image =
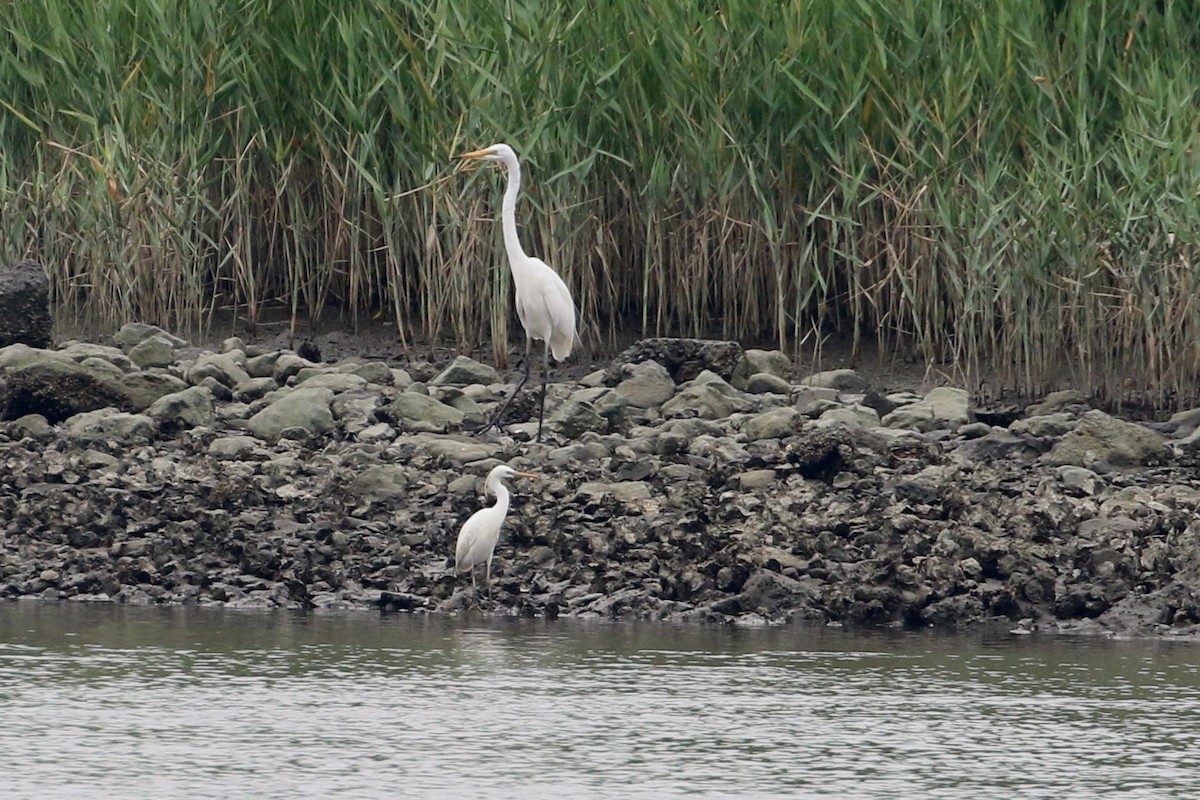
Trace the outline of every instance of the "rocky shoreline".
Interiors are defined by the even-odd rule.
[[[801,619],[855,625],[955,626],[1000,622],[1014,629],[1196,638],[1200,624],[1200,409],[1155,424],[1124,421],[1089,406],[1079,392],[1058,392],[1027,408],[986,414],[959,388],[939,387],[922,394],[888,391],[848,369],[797,376],[784,354],[706,340],[645,339],[602,369],[549,386],[546,443],[535,443],[537,389],[527,389],[512,404],[504,432],[470,435],[513,387],[491,367],[464,357],[439,365],[348,358],[327,364],[292,351],[227,340],[215,351],[201,351],[153,325],[124,326],[107,345],[72,341],[54,350],[15,345],[0,349],[0,598],[270,608],[374,608],[413,612],[457,612],[476,607],[505,614],[597,616],[769,624]],[[473,595],[468,575],[454,575],[451,557],[458,528],[482,503],[482,477],[500,461],[543,477],[518,481],[492,569],[492,601]]]

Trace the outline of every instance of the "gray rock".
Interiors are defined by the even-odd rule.
[[[129,357],[118,348],[86,342],[70,342],[61,347],[58,352],[62,355],[81,363],[93,359],[100,359],[115,367],[118,372],[132,372],[136,367]]]
[[[207,389],[213,396],[217,400],[221,402],[229,402],[234,399],[234,392],[225,384],[212,375],[208,375],[196,384],[196,386]],[[238,385],[244,386],[248,381]]]
[[[1200,408],[1194,408],[1178,412],[1168,419],[1167,423],[1174,437],[1181,438],[1188,437],[1200,427]]]
[[[131,361],[140,368],[161,367],[166,367],[174,363],[176,345],[165,335],[156,334],[145,338],[128,350],[128,355]]]
[[[864,379],[853,369],[837,369],[815,373],[799,382],[803,386],[833,389],[839,392],[865,392],[869,386],[868,382]]]
[[[1056,438],[1064,435],[1074,427],[1077,418],[1067,413],[1061,412],[1055,412],[1038,415],[1013,422],[1008,429],[1013,434],[1038,438]]]
[[[184,378],[193,385],[201,383],[206,377],[210,377],[232,390],[239,384],[249,380],[250,376],[239,362],[242,360],[237,352],[231,353],[203,353],[189,366],[184,370]]]
[[[624,420],[627,407],[627,402],[623,395],[611,388],[601,386],[581,389],[574,392],[568,398],[589,404],[599,414],[607,420],[611,428],[615,428],[621,425]]]
[[[476,427],[481,426],[486,422],[487,418],[479,404],[473,396],[465,391],[478,384],[460,388],[448,385],[437,387],[437,398],[443,403],[463,413],[463,427]],[[490,394],[485,389],[484,393],[490,400]]]
[[[743,355],[742,348],[737,342],[729,341],[682,338],[651,338],[642,340],[629,347],[614,360],[607,373],[606,383],[616,384],[625,373],[626,366],[650,360],[655,361],[666,368],[676,383],[691,380],[707,369],[727,380],[732,377]]]
[[[57,351],[31,347],[22,343],[16,343],[0,348],[0,373],[6,370],[14,369],[52,359],[63,361],[72,361],[60,355]]]
[[[1058,412],[1067,406],[1076,405],[1088,405],[1087,395],[1077,390],[1064,390],[1050,393],[1039,403],[1031,405],[1027,408],[1025,413],[1027,417],[1031,417]]]
[[[591,402],[572,396],[562,403],[549,417],[548,423],[551,428],[566,438],[575,439],[587,431],[606,432],[609,427],[609,421],[601,415]]]
[[[1065,464],[1057,469],[1059,479],[1064,487],[1078,492],[1085,495],[1094,495],[1098,486],[1102,485],[1102,479],[1093,470]]]
[[[739,380],[744,381],[756,374],[766,374],[785,379],[792,367],[792,361],[786,354],[779,350],[751,349],[745,350],[736,370],[732,383],[740,388]]]
[[[127,399],[124,408],[131,411],[141,411],[147,408],[161,396],[186,389],[188,384],[180,379],[164,372],[138,371],[121,377],[119,383],[120,390]]]
[[[413,391],[406,391],[398,394],[392,403],[391,408],[398,419],[403,420],[405,429],[428,432],[440,432],[463,425],[465,417],[463,412],[428,395]]]
[[[812,605],[816,592],[813,587],[808,583],[768,569],[760,569],[754,571],[743,584],[741,593],[738,597],[740,611],[756,611],[771,619],[783,612]]]
[[[243,459],[255,452],[259,447],[258,440],[250,436],[237,435],[216,438],[209,444],[208,453],[212,456],[219,459]]]
[[[126,323],[112,337],[113,343],[127,353],[144,340],[153,336],[161,337],[170,343],[174,348],[183,347],[187,342],[157,326],[144,323]]]
[[[39,414],[28,414],[13,420],[12,429],[20,436],[27,436],[38,439],[48,438],[54,436],[54,430],[45,417]]]
[[[111,408],[104,408],[77,414],[66,420],[66,432],[69,437],[83,441],[112,438],[124,442],[139,442],[148,441],[155,433],[155,422],[146,415],[121,412]]]
[[[49,279],[41,264],[30,259],[13,265],[0,267],[0,347],[21,343],[34,348],[49,348],[52,341],[52,319],[49,306]]]
[[[768,410],[752,417],[744,423],[741,430],[748,440],[753,441],[787,437],[795,434],[800,428],[803,418],[799,411],[792,407],[788,406]]]
[[[0,403],[5,417],[14,418],[29,413],[40,413],[53,424],[79,413],[109,407],[132,412],[141,411],[162,395],[184,388],[186,384],[165,374],[140,372],[127,375],[117,375],[63,358],[51,357],[4,370],[4,385],[0,392]],[[12,356],[16,361],[22,354]]]
[[[744,382],[745,391],[755,394],[765,394],[769,393],[786,395],[790,395],[792,388],[791,384],[783,378],[769,373],[760,372],[752,374]]]
[[[312,368],[319,365],[292,352],[280,352],[272,363],[272,370],[271,375],[278,384],[283,385],[291,378],[305,368]]]
[[[151,404],[146,412],[157,424],[160,431],[167,432],[211,425],[215,419],[214,400],[211,391],[204,387],[194,386],[178,392],[164,395]]]
[[[356,432],[352,431],[359,442],[367,443],[386,442],[394,440],[397,434],[394,428],[386,422],[379,422],[362,428]]]
[[[964,460],[980,462],[992,462],[1010,458],[1031,459],[1045,451],[1039,448],[1036,443],[1026,438],[1016,435],[1006,430],[998,429],[985,436],[962,441],[953,451],[954,455]]]
[[[392,464],[380,464],[363,469],[354,479],[349,488],[350,493],[361,502],[367,503],[376,502],[391,502],[402,499],[407,494],[408,473],[403,466]]]
[[[461,354],[449,365],[430,381],[430,385],[450,385],[491,384],[500,382],[500,377],[497,371],[492,366],[481,363]]]
[[[423,434],[411,440],[418,451],[425,455],[441,460],[458,469],[465,465],[497,457],[503,452],[500,444],[470,440],[464,440]]]
[[[889,427],[910,429],[925,432],[937,429],[948,429],[953,430],[970,421],[969,397],[966,390],[950,387],[939,387],[930,391],[921,401],[900,407],[883,418],[882,424]]]
[[[880,416],[874,409],[858,404],[850,404],[829,409],[821,413],[818,419],[827,423],[836,422],[841,423],[850,428],[874,428],[880,425]]]
[[[652,359],[625,366],[622,379],[615,387],[615,391],[624,398],[628,405],[637,408],[648,408],[660,406],[675,395],[676,385],[667,369]]]
[[[262,354],[246,357],[243,367],[252,378],[271,378],[274,382],[274,371],[275,365],[282,355],[283,351],[271,351]]]
[[[123,369],[115,364],[110,360],[94,356],[90,356],[77,361],[80,365],[97,372],[106,374],[118,381],[128,371]],[[129,368],[132,369],[132,363]]]
[[[703,419],[718,419],[728,417],[738,405],[736,401],[737,391],[729,384],[714,373],[705,371],[682,387],[673,398],[662,406],[662,412],[665,417],[699,417]]]
[[[755,469],[739,473],[735,477],[735,485],[743,491],[760,491],[772,486],[777,482],[778,478],[775,469]]]
[[[275,400],[248,420],[247,427],[256,437],[270,441],[280,438],[288,429],[298,429],[308,434],[319,434],[327,432],[335,426],[331,406],[334,394],[331,390],[320,388],[297,388]]]
[[[365,389],[367,385],[366,379],[360,376],[348,373],[330,372],[321,372],[301,380],[298,375],[296,385],[308,388],[327,388],[336,393],[350,392]]]
[[[368,362],[348,362],[337,365],[337,370],[361,377],[369,383],[379,385],[394,385],[393,371],[386,363],[377,361]]]
[[[248,403],[261,399],[271,392],[279,388],[273,378],[267,377],[252,377],[240,383],[233,389],[232,394],[238,401]]]
[[[804,413],[808,415],[807,407],[815,403],[838,402],[839,394],[838,390],[828,387],[804,386],[794,386],[791,395],[793,404]]]
[[[1154,464],[1162,461],[1167,455],[1164,437],[1140,425],[1116,419],[1099,410],[1092,410],[1085,413],[1074,428],[1057,443],[1046,457],[1048,463],[1056,465],[1068,464],[1085,467],[1101,462],[1117,466]]]

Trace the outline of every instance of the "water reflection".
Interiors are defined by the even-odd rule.
[[[53,793],[119,797],[557,797],[773,796],[824,797],[1092,797],[1118,789],[1123,797],[1191,797],[1200,756],[1200,676],[1192,647],[1167,643],[895,632],[850,633],[827,628],[739,629],[653,624],[366,615],[312,615],[19,603],[0,605],[0,695],[7,723],[0,727],[0,748],[18,768],[10,797],[42,797]]]

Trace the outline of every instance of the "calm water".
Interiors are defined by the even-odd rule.
[[[436,618],[358,614],[313,616],[196,610],[0,603],[0,794],[7,798],[581,797],[1095,798],[1193,798],[1200,789],[1200,649],[1190,645],[1001,635],[853,634],[834,629],[726,629],[661,625]]]

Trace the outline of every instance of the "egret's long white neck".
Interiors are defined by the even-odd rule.
[[[522,264],[526,258],[519,240],[516,225],[515,212],[521,181],[521,176],[519,162],[514,158],[504,158],[504,163],[508,171],[507,184],[502,203],[502,224],[506,251],[511,265]]]
[[[510,502],[510,494],[507,488],[499,478],[494,481],[489,481],[487,487],[491,489],[497,499],[495,506],[502,519],[507,513]]]

